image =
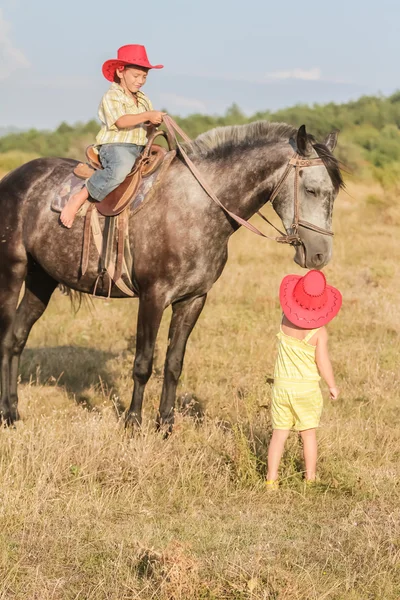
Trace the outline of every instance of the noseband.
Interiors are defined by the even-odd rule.
[[[190,143],[190,139],[174,120],[169,115],[165,115],[163,120],[168,132],[175,140],[181,156],[194,176],[212,200],[234,220],[254,233],[268,239],[282,243],[287,243],[295,246],[303,244],[298,232],[299,226],[316,232],[323,235],[334,236],[333,232],[319,227],[313,224],[299,219],[299,173],[300,169],[314,166],[325,166],[321,158],[306,159],[295,153],[289,161],[285,171],[278,183],[275,187],[268,201],[272,203],[278,194],[280,190],[293,168],[295,169],[294,194],[294,218],[290,234],[285,234],[276,227],[259,211],[257,211],[259,215],[277,231],[281,235],[278,237],[272,237],[263,233],[252,224],[227,209],[221,202],[208,186],[203,177],[178,140],[177,133],[187,142]]]

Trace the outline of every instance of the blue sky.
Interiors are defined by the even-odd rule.
[[[98,102],[109,84],[100,73],[103,61],[116,56],[118,46],[130,43],[145,44],[151,62],[166,65],[162,71],[152,71],[144,89],[156,108],[165,108],[173,114],[185,115],[195,112],[222,114],[234,101],[248,114],[259,110],[274,109],[299,103],[343,102],[370,93],[391,93],[399,87],[400,23],[400,5],[399,1],[343,0],[280,0],[204,0],[194,3],[189,0],[148,0],[144,1],[122,0],[89,2],[74,0],[0,0],[0,126],[54,128],[63,120],[72,123],[96,117]]]

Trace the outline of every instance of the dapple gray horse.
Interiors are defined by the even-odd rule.
[[[221,274],[226,263],[228,240],[238,227],[237,223],[212,201],[179,156],[173,162],[153,197],[129,222],[129,237],[134,263],[132,277],[139,291],[136,353],[133,372],[134,386],[132,401],[126,416],[127,424],[140,424],[144,389],[151,374],[155,342],[163,312],[167,306],[172,305],[169,341],[164,370],[164,382],[156,424],[171,428],[173,421],[177,383],[181,373],[187,340],[204,306],[208,292]],[[32,326],[43,313],[53,292],[59,283],[79,292],[91,294],[98,272],[98,256],[93,244],[86,274],[81,278],[80,268],[83,226],[83,219],[77,218],[71,230],[61,227],[58,215],[50,210],[51,196],[77,163],[73,159],[41,158],[27,163],[8,174],[0,183],[0,340],[1,386],[0,412],[3,423],[11,424],[18,419],[17,381],[20,357]],[[283,175],[294,152],[304,157],[320,157],[320,165],[300,170],[297,180],[300,218],[324,230],[331,229],[333,204],[342,182],[339,166],[332,153],[336,143],[337,133],[330,134],[323,144],[317,144],[303,127],[297,130],[285,124],[258,122],[247,125],[218,128],[201,135],[191,143],[183,146],[212,189],[228,209],[246,220],[264,205]],[[295,250],[295,262],[305,268],[322,268],[331,259],[333,238],[320,232],[299,226],[300,241]],[[288,233],[294,218],[294,175],[290,174],[272,204]],[[97,294],[108,295],[108,282],[97,289]],[[21,303],[17,306],[23,282],[26,290]],[[111,297],[124,297],[115,286]]]

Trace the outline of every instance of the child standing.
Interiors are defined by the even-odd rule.
[[[322,272],[311,270],[305,276],[289,275],[282,280],[280,288],[280,302],[283,313],[280,331],[277,335],[279,340],[278,353],[275,365],[272,401],[272,424],[273,432],[268,451],[268,463],[267,486],[271,489],[278,489],[278,470],[285,444],[291,429],[299,431],[302,439],[305,464],[305,477],[308,482],[315,481],[316,473],[317,451],[316,429],[319,424],[323,404],[319,381],[321,376],[328,385],[331,399],[336,400],[339,394],[335,381],[327,345],[328,337],[325,325],[335,317],[339,311],[342,303],[342,296],[337,289],[328,285]]]
[[[150,129],[160,124],[165,113],[153,110],[151,102],[140,89],[145,84],[149,69],[163,69],[163,65],[151,65],[148,60],[145,47],[140,45],[126,45],[118,49],[118,58],[109,60],[104,63],[102,68],[103,76],[113,83],[100,102],[98,115],[102,124],[101,129],[95,140],[103,169],[95,171],[81,191],[70,198],[61,213],[60,218],[65,227],[70,228],[79,209],[90,196],[100,202],[121,183],[125,180],[136,160],[145,147]]]

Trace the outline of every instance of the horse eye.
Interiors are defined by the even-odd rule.
[[[316,193],[314,189],[306,188],[306,192],[312,195],[316,195]]]

